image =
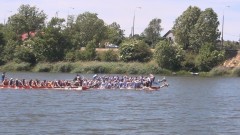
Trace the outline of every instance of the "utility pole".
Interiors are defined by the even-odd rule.
[[[134,37],[134,33],[135,25],[135,15],[136,9],[141,9],[141,7],[136,7],[134,11],[133,22],[133,24],[131,32],[132,38]]]
[[[223,48],[223,44],[224,40],[223,42],[224,38],[223,40],[224,33],[223,35],[224,31],[224,8],[223,10],[223,14],[222,27],[222,32],[221,45],[222,50]],[[224,6],[228,8],[231,6]]]

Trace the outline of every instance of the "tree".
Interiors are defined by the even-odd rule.
[[[142,41],[140,40],[130,40],[130,41],[123,43],[120,48],[120,56],[121,60],[123,60],[125,62],[135,61],[142,62],[148,62],[152,57],[152,53],[148,45]]]
[[[90,41],[87,45],[84,51],[83,52],[84,60],[86,60],[90,61],[95,59],[96,55],[96,50],[95,41]]]
[[[37,60],[39,61],[43,60],[44,61],[60,61],[64,59],[66,49],[68,49],[70,43],[61,30],[63,25],[64,19],[56,18],[52,18],[50,22],[49,22],[47,26],[43,31],[44,32],[39,33],[38,37],[34,38],[34,43],[35,41],[34,47],[34,51],[39,59]]]
[[[0,56],[1,56],[3,49],[6,43],[6,41],[4,35],[3,29],[4,27],[0,25]]]
[[[29,44],[26,42],[32,42],[32,40],[27,40],[24,45],[18,46],[16,48],[14,53],[14,57],[15,61],[20,62],[27,62],[33,65],[34,64],[36,63],[36,58],[34,54],[31,46],[25,45],[25,44]]]
[[[199,55],[197,56],[197,60],[196,64],[199,70],[202,71],[207,71],[211,70],[214,66],[216,66],[222,62],[224,60],[225,56],[225,52],[223,51],[217,51],[212,43],[207,43],[202,46],[201,47],[199,51]]]
[[[32,8],[30,5],[21,5],[19,9],[18,8],[18,13],[10,17],[9,21],[8,22],[12,27],[13,31],[19,35],[19,36],[23,34],[24,33],[28,33],[28,37],[30,37],[30,32],[36,32],[36,31],[41,29],[44,27],[44,23],[46,18],[46,14],[42,11],[39,11],[39,9],[33,6]]]
[[[8,62],[14,59],[14,55],[15,49],[17,45],[17,42],[13,40],[8,40],[5,46],[4,46],[2,58],[5,62]]]
[[[168,69],[173,70],[179,70],[181,67],[181,63],[183,59],[183,57],[182,52],[180,48],[176,46],[172,46],[169,41],[165,40],[164,41],[160,41],[157,45],[154,54],[155,60],[156,60],[159,66],[159,67]]]
[[[120,29],[120,25],[115,22],[114,22],[106,27],[109,29],[107,29],[108,31],[107,33],[108,37],[108,41],[113,44],[117,44],[117,45],[121,44],[121,43],[124,38],[124,31]]]
[[[217,15],[211,8],[207,8],[206,10],[201,13],[192,31],[191,30],[190,40],[190,44],[192,49],[196,52],[198,52],[199,48],[201,48],[201,46],[207,43],[214,44],[214,46],[217,42],[218,37],[219,39],[220,33],[218,27],[219,23]]]
[[[95,13],[85,12],[85,13],[78,15],[77,20],[76,18],[76,23],[73,28],[75,32],[74,34],[73,32],[73,37],[72,41],[74,41],[74,44],[77,48],[84,47],[91,41],[95,41],[95,44],[97,44],[101,42],[103,40],[107,38],[106,31],[107,31],[107,27],[104,25],[104,21],[101,19],[99,19]]]
[[[163,29],[162,30],[160,23],[161,25],[161,19],[156,18],[152,20],[151,20],[148,26],[144,31],[142,34],[142,35],[146,37],[146,43],[147,41],[150,45],[150,46],[154,47],[156,43],[160,40],[160,33]]]
[[[201,13],[201,11],[198,7],[194,7],[190,6],[186,11],[184,11],[182,15],[175,20],[175,23],[173,27],[173,31],[175,38],[176,43],[178,43],[185,51],[185,49],[189,49],[191,36],[192,32],[193,28],[194,30],[195,25],[197,22]]]

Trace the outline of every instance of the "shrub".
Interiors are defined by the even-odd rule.
[[[139,40],[135,41],[136,40],[132,40],[130,41],[129,41],[121,45],[120,50],[120,59],[124,61],[125,62],[131,62],[135,61],[140,62],[146,62],[150,61],[152,57],[152,53],[148,45],[142,41]]]
[[[73,67],[70,63],[65,62],[67,63],[58,63],[53,65],[53,67],[52,71],[55,72],[72,72],[70,71],[74,68]]]
[[[232,75],[240,77],[240,67],[237,67],[232,70]]]
[[[31,64],[29,63],[23,62],[19,63],[12,62],[8,63],[2,67],[1,66],[1,70],[6,71],[27,71],[31,70]]]
[[[66,53],[65,60],[71,62],[72,62],[76,60],[76,56],[74,51],[70,51]]]
[[[39,63],[34,67],[33,71],[38,72],[51,72],[51,71],[53,67],[53,65],[49,63],[47,63],[41,64]]]
[[[109,50],[108,50],[105,52],[100,53],[99,56],[100,54],[100,59],[101,61],[112,62],[118,61],[118,59],[119,55],[111,49]]]
[[[172,46],[169,41],[165,40],[160,42],[159,42],[156,47],[154,54],[155,55],[155,59],[157,62],[159,67],[168,69],[173,70],[179,70],[181,67],[181,63],[183,59],[182,50],[176,46]]]
[[[224,67],[220,66],[219,67],[213,68],[209,73],[210,76],[222,76],[230,74],[229,73],[229,68]]]

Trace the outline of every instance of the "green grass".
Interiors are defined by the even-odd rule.
[[[95,61],[85,62],[79,61],[77,62],[67,62],[45,63],[39,63],[35,66],[31,66],[31,64],[27,63],[22,63],[10,62],[4,65],[0,66],[0,71],[13,71],[11,72],[20,71],[42,72],[52,72],[73,73],[79,73],[90,74],[94,73],[111,74],[139,74],[144,75],[152,73],[152,74],[171,75],[183,76],[187,76],[191,75],[190,73],[184,70],[181,70],[173,73],[172,71],[158,67],[158,66],[155,61],[151,61],[146,63],[132,62],[127,63],[123,62],[103,62]],[[199,72],[199,76],[240,76],[240,67],[231,69],[220,66],[214,68],[209,72]]]

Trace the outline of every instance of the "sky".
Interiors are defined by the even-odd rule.
[[[17,13],[20,5],[26,4],[37,7],[39,11],[43,10],[46,15],[48,16],[48,20],[56,16],[63,18],[67,18],[68,15],[72,15],[76,16],[83,13],[87,11],[93,13],[97,13],[99,18],[103,20],[106,24],[110,24],[114,22],[117,22],[125,32],[124,31],[125,36],[129,36],[131,34],[131,30],[133,26],[133,16],[135,15],[134,34],[140,34],[147,28],[149,23],[152,19],[157,18],[162,20],[161,25],[163,29],[160,36],[163,36],[166,32],[172,28],[176,19],[190,6],[197,6],[203,11],[207,8],[211,8],[217,13],[220,24],[219,29],[221,32],[224,25],[223,30],[224,40],[236,41],[240,41],[240,0],[1,0],[0,11],[0,23],[4,23],[8,17]],[[224,21],[222,20],[224,15]]]

